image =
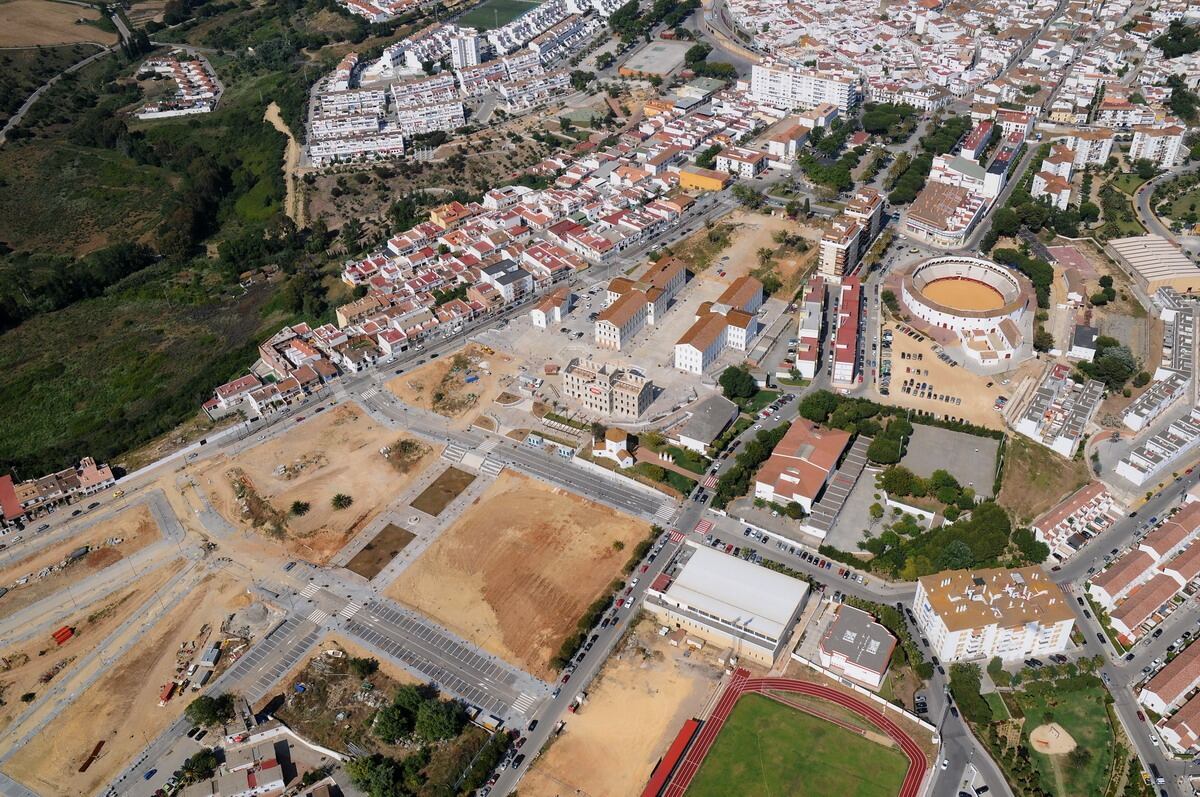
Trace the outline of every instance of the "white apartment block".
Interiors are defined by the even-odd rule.
[[[857,77],[799,68],[779,63],[763,63],[753,65],[750,86],[751,97],[757,102],[779,108],[786,111],[810,108],[826,103],[833,104],[842,114],[856,106],[860,99],[860,83]]]
[[[839,217],[834,219],[822,237],[820,244],[819,275],[833,282],[839,282],[843,275],[853,273],[859,262],[860,243],[863,233],[862,226],[856,220]]]
[[[997,657],[1006,660],[1061,652],[1069,646],[1074,617],[1066,595],[1038,566],[1024,568],[947,571],[919,578],[913,606],[917,624],[928,641],[933,654],[950,662]]]
[[[742,179],[752,179],[767,169],[768,163],[768,157],[765,153],[739,147],[731,147],[723,150],[718,154],[715,160],[715,166],[717,171],[733,174]]]
[[[763,301],[762,283],[753,277],[743,276],[733,282],[714,303],[702,304],[691,327],[674,347],[674,362],[677,369],[700,375],[728,348],[745,352],[757,331],[756,313]]]
[[[481,39],[476,31],[468,28],[464,28],[449,38],[451,65],[455,70],[479,65],[482,60],[482,52]]]
[[[1124,508],[1112,495],[1102,482],[1095,481],[1084,486],[1058,505],[1034,520],[1030,526],[1037,539],[1050,547],[1051,555],[1063,562],[1072,555],[1090,539],[1108,528],[1123,514]]]
[[[1135,127],[1129,157],[1133,161],[1144,159],[1151,161],[1157,168],[1168,169],[1178,164],[1186,153],[1183,144],[1185,129],[1180,125]]]
[[[310,142],[309,151],[311,159],[316,166],[325,166],[333,163],[386,158],[404,154],[405,149],[404,136],[399,130],[389,130],[375,134],[357,135]]]
[[[547,102],[553,98],[566,92],[570,86],[570,75],[565,71],[556,71],[534,76],[523,80],[501,83],[497,88],[504,110],[508,113],[517,113],[534,108]]]
[[[1091,130],[1081,130],[1065,139],[1065,143],[1075,154],[1074,166],[1081,169],[1087,166],[1100,166],[1105,164],[1112,153],[1112,149],[1115,133],[1110,129],[1095,129]]]
[[[412,136],[437,131],[451,131],[465,125],[465,110],[462,101],[453,101],[449,102],[435,103],[396,108],[396,112],[398,127],[404,134]]]

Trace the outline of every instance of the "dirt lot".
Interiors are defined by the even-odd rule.
[[[145,505],[139,505],[92,526],[84,533],[49,547],[0,570],[0,586],[7,586],[11,590],[4,598],[4,608],[7,613],[15,612],[48,596],[60,589],[70,580],[75,580],[112,565],[162,538],[159,530]],[[84,545],[95,548],[80,560],[38,579],[37,574],[45,568],[60,565],[71,552]],[[121,538],[122,542],[116,545],[106,545],[106,539]],[[16,585],[15,580],[29,576],[29,582],[23,585]]]
[[[133,755],[181,714],[189,698],[176,698],[163,707],[158,706],[159,690],[175,675],[176,653],[180,645],[196,638],[205,622],[218,629],[225,615],[249,601],[243,586],[224,575],[210,575],[141,638],[140,643],[117,662],[54,721],[54,732],[42,734],[20,750],[5,764],[5,771],[40,792],[61,795],[89,795],[117,773]],[[106,742],[101,755],[84,774],[76,771],[96,743]]]
[[[465,428],[475,414],[471,410],[490,404],[511,380],[516,368],[513,357],[502,352],[491,352],[473,343],[452,355],[447,355],[389,381],[387,386],[400,400],[410,405],[433,411],[454,420],[454,428]],[[477,381],[468,383],[464,380],[472,376],[478,377]]]
[[[378,451],[396,442],[395,433],[375,424],[353,404],[343,404],[308,422],[294,426],[288,433],[233,456],[220,456],[201,465],[196,481],[207,491],[214,506],[230,521],[248,526],[252,521],[244,516],[234,492],[233,479],[240,476],[247,489],[264,501],[264,510],[284,522],[286,549],[319,564],[325,563],[385,505],[396,497],[441,451],[433,448],[405,473],[399,473]],[[340,492],[352,497],[353,505],[343,510],[332,509],[331,498]],[[300,518],[287,513],[295,500],[310,503],[310,510]]]
[[[411,506],[434,517],[439,516],[446,507],[474,481],[474,475],[454,467],[449,467],[412,502]]]
[[[1032,366],[1026,363],[1014,372],[986,377],[975,375],[962,366],[952,367],[940,360],[932,349],[932,342],[927,338],[920,342],[899,331],[896,324],[890,323],[888,327],[894,331],[893,345],[891,350],[892,376],[889,396],[880,398],[885,403],[932,412],[940,416],[960,418],[983,427],[1002,430],[1004,426],[1002,415],[992,408],[998,395],[1012,396],[1012,390],[1029,368],[1041,368],[1035,359]],[[932,399],[918,398],[914,393],[903,393],[903,383],[908,379],[932,384],[935,393],[960,398],[963,402],[958,405]],[[902,353],[912,356],[921,355],[922,360],[902,359]],[[1010,386],[1001,385],[1002,379],[1010,379]],[[991,381],[992,387],[985,387]]]
[[[609,660],[590,688],[587,704],[575,715],[567,715],[564,731],[536,761],[521,783],[521,794],[533,797],[556,797],[579,793],[597,797],[625,797],[639,792],[685,720],[698,715],[717,686],[721,672],[710,657],[700,653],[684,659],[682,650],[671,646],[656,634],[657,625],[650,618],[640,623],[624,647]]]
[[[1023,524],[1030,521],[1088,482],[1090,478],[1086,464],[1081,461],[1066,459],[1021,435],[1010,434],[1006,448],[1001,490],[997,501],[1014,514],[1014,521]]]
[[[10,0],[0,3],[0,47],[47,45],[82,42],[115,43],[116,35],[89,24],[75,24],[76,20],[82,18],[96,20],[100,18],[100,12],[79,6],[62,4],[40,0]]]
[[[381,531],[360,551],[354,556],[345,567],[369,580],[373,578],[415,538],[414,534],[393,524],[389,524]]]
[[[469,640],[541,677],[550,677],[549,660],[587,607],[618,574],[633,545],[648,533],[648,524],[521,476],[506,472],[388,588],[387,595],[426,612]],[[626,551],[613,550],[614,541],[623,541]]]
[[[38,693],[47,687],[39,679],[55,670],[61,671],[77,658],[90,652],[116,627],[126,620],[144,601],[167,581],[175,570],[174,566],[166,566],[153,571],[128,587],[74,613],[61,617],[61,623],[74,629],[75,635],[61,647],[56,646],[48,634],[0,649],[0,729],[6,728],[25,707],[17,698],[28,692]]]

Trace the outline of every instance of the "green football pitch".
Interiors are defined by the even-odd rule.
[[[457,19],[457,24],[478,29],[484,31],[500,27],[540,5],[540,0],[487,0],[487,1],[465,13]]]

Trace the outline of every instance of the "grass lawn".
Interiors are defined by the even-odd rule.
[[[468,11],[456,20],[457,24],[476,28],[483,31],[495,29],[504,25],[536,7],[541,2],[533,2],[529,0],[488,0],[482,4]]]
[[[675,464],[699,475],[703,475],[711,462],[692,451],[673,446],[666,448],[665,452],[673,460]]]
[[[755,395],[747,399],[739,399],[735,402],[741,407],[742,411],[751,414],[756,414],[779,397],[780,392],[773,390],[759,390]]]
[[[1141,185],[1146,181],[1135,173],[1122,173],[1111,180],[1113,185],[1122,191],[1132,196]]]
[[[1082,461],[1068,460],[1021,435],[1014,434],[1009,437],[1004,457],[1002,488],[997,499],[1000,504],[1014,514],[1017,522],[1026,523],[1051,507],[1090,480],[1086,466]]]
[[[839,727],[756,694],[748,694],[739,700],[688,790],[689,797],[725,797],[729,794],[860,797],[893,797],[898,792],[907,768],[907,760],[899,750],[882,746]]]
[[[985,700],[991,708],[993,713],[994,720],[1002,720],[1010,718],[1006,705],[999,694],[995,692],[983,694]]]
[[[1184,193],[1170,203],[1169,208],[1168,217],[1174,220],[1182,220],[1190,213],[1198,213],[1197,208],[1200,208],[1200,185],[1197,185]]]
[[[1033,683],[1022,690],[1009,695],[1020,707],[1026,718],[1023,731],[1027,745],[1029,732],[1045,722],[1047,715],[1070,733],[1080,747],[1090,751],[1091,757],[1083,766],[1068,762],[1065,756],[1059,760],[1058,773],[1062,780],[1062,788],[1056,784],[1054,764],[1049,756],[1034,752],[1032,758],[1042,776],[1043,788],[1061,797],[1086,797],[1105,793],[1116,745],[1106,706],[1106,693],[1100,680],[1093,676],[1080,676],[1073,679]]]

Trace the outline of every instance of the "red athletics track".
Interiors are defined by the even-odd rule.
[[[890,719],[868,704],[840,691],[816,683],[780,678],[749,678],[748,670],[738,669],[677,769],[671,781],[662,793],[664,797],[682,797],[687,789],[737,701],[745,693],[764,694],[771,691],[797,693],[822,698],[855,712],[881,729],[899,746],[909,761],[909,767],[897,797],[916,797],[927,770],[927,760],[916,742]]]

